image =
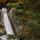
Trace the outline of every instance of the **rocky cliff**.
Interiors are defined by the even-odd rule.
[[[11,0],[0,0],[0,4],[3,3],[7,3]]]

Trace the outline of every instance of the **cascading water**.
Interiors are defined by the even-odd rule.
[[[6,8],[2,8],[3,18],[4,26],[6,30],[7,34],[8,34],[11,35],[9,34],[14,35],[11,24],[9,19],[7,15],[7,9]]]
[[[14,34],[14,33],[12,29],[11,23],[9,19],[9,16],[7,14],[7,10],[5,5],[4,4],[0,6],[2,10],[3,21],[1,21],[5,24],[3,24],[6,31],[7,35],[2,35],[1,37],[0,35],[0,40],[8,40],[9,36],[8,35],[15,35]],[[13,29],[14,29],[14,28],[13,27]],[[13,40],[13,39],[12,38],[12,40]]]

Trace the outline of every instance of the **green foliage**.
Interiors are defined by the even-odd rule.
[[[37,0],[27,0],[31,3],[37,3],[39,1]]]
[[[8,6],[10,6],[12,8],[16,8],[17,4],[15,3],[9,3]]]
[[[27,0],[25,0],[24,5],[23,3],[24,8],[21,7],[21,6],[14,4],[10,4],[12,5],[10,6],[15,8],[16,6],[16,10],[17,10],[15,15],[16,17],[17,25],[21,25],[21,24],[28,27],[31,27],[33,30],[34,31],[40,30],[40,10],[37,8],[40,8],[38,5],[40,4],[40,0],[28,0],[28,3]]]
[[[36,30],[40,30],[40,12],[36,11],[27,11],[21,12],[23,11],[19,11],[18,13],[17,11],[17,20],[18,20],[20,24],[25,25],[32,28],[32,29],[36,31]]]

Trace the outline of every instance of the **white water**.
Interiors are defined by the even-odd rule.
[[[0,39],[3,40],[7,40],[8,36],[6,35],[2,35],[4,36],[0,36]]]
[[[9,34],[14,35],[13,31],[11,27],[12,27],[8,17],[7,14],[7,9],[6,8],[2,8],[3,16],[4,27],[5,27],[7,34]]]

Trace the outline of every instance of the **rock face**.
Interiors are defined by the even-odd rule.
[[[7,3],[11,0],[0,0],[0,4],[3,3]]]

